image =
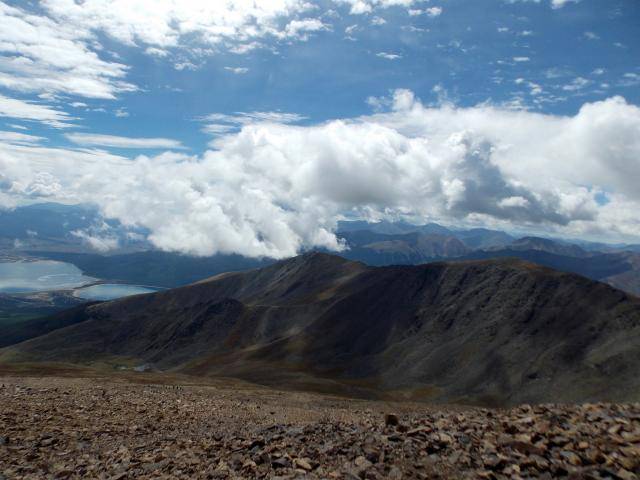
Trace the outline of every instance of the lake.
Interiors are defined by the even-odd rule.
[[[6,262],[0,263],[0,293],[22,293],[57,290],[67,290],[82,286],[97,281],[93,278],[83,275],[80,269],[72,264],[54,261],[21,261],[17,262]]]
[[[118,284],[99,284],[76,290],[74,294],[77,297],[88,300],[100,300],[105,301],[140,294],[153,293],[162,289],[156,289],[156,288],[132,285]]]

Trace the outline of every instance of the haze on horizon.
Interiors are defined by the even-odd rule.
[[[633,0],[489,0],[481,2],[453,0],[287,0],[216,2],[159,0],[46,0],[0,2],[0,209],[39,202],[94,203],[106,218],[116,219],[136,232],[143,228],[156,248],[198,255],[225,253],[282,258],[316,246],[339,251],[341,245],[333,233],[340,218],[382,219],[464,226],[481,226],[611,242],[640,243],[640,2]],[[99,233],[109,240],[109,225]]]

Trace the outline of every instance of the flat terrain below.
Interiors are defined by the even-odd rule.
[[[384,478],[548,478],[553,477],[634,479],[640,472],[640,404],[587,404],[579,406],[540,405],[497,410],[355,400],[304,393],[276,391],[222,378],[203,385],[190,385],[185,380],[153,374],[110,378],[70,378],[63,375],[43,377],[0,376],[0,478],[323,478],[369,479]]]

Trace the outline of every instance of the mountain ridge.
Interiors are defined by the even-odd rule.
[[[416,266],[371,267],[317,251],[247,272],[238,272],[173,290],[114,301],[88,307],[85,321],[0,351],[2,362],[24,361],[150,365],[154,368],[206,376],[232,376],[260,383],[297,388],[330,389],[339,387],[363,395],[390,395],[400,391],[412,398],[437,402],[461,402],[500,405],[524,402],[638,399],[640,394],[640,300],[611,287],[574,274],[560,272],[516,259],[441,262]]]

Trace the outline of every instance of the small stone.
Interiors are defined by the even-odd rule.
[[[393,480],[401,480],[403,475],[399,468],[394,466],[390,470],[387,476],[388,479]]]
[[[612,435],[617,435],[622,429],[622,425],[620,424],[616,424],[607,430],[608,433]]]
[[[311,464],[306,459],[302,458],[296,458],[294,461],[295,466],[296,466],[306,471],[311,471],[313,468]]]
[[[372,463],[363,456],[359,456],[354,460],[354,464],[358,467],[362,469],[364,469],[368,468],[372,466]]]
[[[276,468],[287,468],[291,467],[291,462],[287,459],[283,457],[275,459],[271,462],[272,467]]]
[[[637,480],[638,478],[635,474],[625,469],[619,469],[616,473],[617,477],[623,480]]]
[[[442,433],[438,434],[438,439],[441,445],[445,446],[447,445],[451,445],[454,441],[453,437],[445,433]]]
[[[53,437],[49,437],[40,441],[40,446],[45,447],[47,447],[57,443],[57,439]]]
[[[571,465],[578,466],[582,465],[582,462],[580,457],[576,454],[570,451],[568,451],[564,450],[560,452],[560,456]]]
[[[397,426],[399,423],[399,418],[396,414],[390,413],[389,413],[385,415],[385,425],[390,426]]]
[[[502,468],[506,464],[505,460],[497,455],[490,454],[492,455],[486,455],[482,457],[483,463],[486,468],[493,470],[498,470]]]

